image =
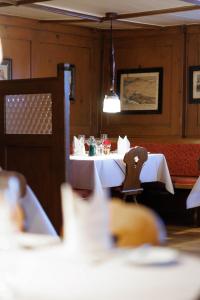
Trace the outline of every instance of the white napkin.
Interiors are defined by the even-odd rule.
[[[79,139],[75,136],[74,135],[73,142],[73,151],[75,155],[84,155],[85,153],[85,148],[84,141],[81,139]]]
[[[117,150],[118,154],[123,154],[123,155],[127,152],[129,151],[130,147],[130,142],[127,137],[126,135],[124,138],[123,138],[119,136],[117,144]]]
[[[1,179],[2,183],[1,181],[2,186],[0,188],[0,250],[6,250],[17,247],[17,244],[15,239],[15,235],[18,231],[17,225],[14,219],[13,220],[13,215],[16,208],[17,200],[18,200],[20,187],[19,186],[19,181],[14,177],[12,177],[8,179],[8,183],[7,187],[2,185],[4,185],[3,179]]]
[[[73,257],[77,259],[98,255],[98,254],[110,249],[112,246],[111,236],[109,230],[109,218],[108,201],[106,197],[100,193],[94,193],[89,199],[85,200],[73,192],[71,186],[65,183],[61,187],[62,203],[64,226],[64,242],[67,248],[68,252]]]

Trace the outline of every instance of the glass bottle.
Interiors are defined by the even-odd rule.
[[[88,139],[89,147],[89,156],[95,156],[96,154],[96,142],[94,136],[90,136],[89,141]]]

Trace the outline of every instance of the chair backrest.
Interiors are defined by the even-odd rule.
[[[20,197],[24,197],[26,193],[26,180],[24,176],[21,173],[13,171],[2,170],[1,172],[0,170],[0,189],[4,189],[8,188],[9,184],[9,180],[12,178],[16,178],[19,184],[19,195]]]
[[[148,153],[146,149],[142,147],[138,146],[128,150],[130,151],[125,154],[123,161],[124,161],[126,165],[126,169],[125,180],[124,180],[122,189],[125,190],[141,189],[141,185],[140,178],[139,180],[141,170],[144,163],[147,159],[148,157]]]

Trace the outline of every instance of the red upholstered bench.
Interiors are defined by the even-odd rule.
[[[171,177],[175,188],[187,189],[191,189],[196,181],[199,175],[199,171],[198,164],[200,157],[200,144],[182,144],[150,143],[147,142],[143,143],[139,143],[139,145],[145,147],[149,152],[154,153],[163,153],[167,161]]]

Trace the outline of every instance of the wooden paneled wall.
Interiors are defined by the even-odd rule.
[[[187,82],[186,87],[185,110],[185,132],[186,136],[193,137],[199,137],[200,139],[200,104],[190,103],[189,102],[189,89],[191,89],[191,86],[189,86],[189,77],[188,70],[189,66],[200,66],[200,26],[192,26],[187,28],[186,49],[186,61],[187,69],[186,78]]]
[[[185,35],[183,27],[170,29],[145,31],[137,31],[115,32],[114,37],[116,63],[117,69],[162,67],[164,72],[163,75],[163,89],[162,110],[162,114],[118,114],[114,115],[102,113],[102,121],[101,130],[108,133],[110,136],[123,135],[127,134],[129,137],[170,136],[182,136],[183,118],[183,79],[184,57],[184,37]],[[104,71],[106,69],[108,54],[108,43],[107,36],[105,36],[104,51]],[[104,89],[106,89],[106,83],[109,82],[108,78],[105,73],[104,80]]]
[[[65,62],[76,64],[76,100],[71,102],[71,136],[83,133],[87,135],[96,135],[101,132],[106,132],[112,137],[126,134],[130,137],[153,137],[157,138],[162,137],[180,138],[181,137],[196,138],[200,137],[200,104],[188,104],[188,66],[193,65],[200,65],[200,26],[185,26],[166,28],[159,30],[140,30],[114,31],[114,37],[116,64],[116,69],[133,68],[142,68],[163,67],[164,72],[163,83],[162,114],[123,114],[109,115],[102,113],[102,104],[104,93],[108,87],[109,79],[109,34],[96,30],[72,26],[64,26],[52,24],[43,24],[33,20],[0,16],[0,34],[2,38],[4,57],[12,58],[13,64],[13,78],[25,78],[55,76],[57,63]]]
[[[51,24],[43,24],[33,20],[0,16],[0,35],[2,39],[3,49],[5,58],[11,58],[13,63],[13,79],[24,78],[42,77],[57,76],[57,63],[68,63],[75,64],[76,68],[76,85],[75,89],[76,97],[75,101],[71,103],[71,135],[83,133],[87,135],[96,135],[99,129],[97,120],[98,116],[97,106],[101,87],[101,71],[100,67],[101,57],[101,33],[95,30],[84,28]]]

